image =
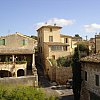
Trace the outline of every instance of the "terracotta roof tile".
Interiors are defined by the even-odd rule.
[[[65,46],[69,46],[69,44],[67,43],[55,42],[44,42],[45,44],[50,45],[58,45]]]
[[[81,59],[82,62],[95,62],[100,63],[100,53],[98,54],[93,54],[93,55],[82,58]]]

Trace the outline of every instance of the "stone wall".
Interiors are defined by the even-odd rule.
[[[56,82],[62,84],[66,84],[66,81],[70,78],[72,78],[72,71],[71,67],[63,67],[59,68],[56,68]]]
[[[0,84],[7,85],[20,85],[33,86],[38,86],[38,76],[36,75],[34,76],[28,76],[16,77],[2,78],[0,78]]]
[[[66,81],[71,78],[72,78],[72,68],[70,67],[59,67],[61,68],[51,66],[51,67],[48,72],[49,77],[51,81],[54,81],[58,83],[59,84],[66,84]]]
[[[91,100],[89,99],[90,97],[90,92],[91,92],[100,97],[100,85],[98,86],[96,86],[96,82],[95,75],[99,75],[99,80],[100,78],[100,63],[93,62],[89,63],[91,62],[85,62],[83,63],[82,61],[82,73],[83,83],[84,83],[82,87],[82,89],[81,98],[85,98],[80,100]],[[87,72],[87,82],[85,79],[85,72]],[[100,80],[99,81],[100,83]]]

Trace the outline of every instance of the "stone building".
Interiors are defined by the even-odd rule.
[[[100,54],[96,54],[96,55],[87,56],[87,57],[81,59],[82,71],[82,79],[83,79],[82,83],[81,98],[80,100],[100,100]]]
[[[47,64],[48,60],[46,59],[53,59],[51,58],[55,59],[59,58],[59,57],[71,55],[73,52],[72,37],[70,36],[60,34],[60,31],[62,27],[54,25],[55,26],[48,25],[46,25],[41,27],[37,30],[38,34],[38,49],[39,61],[42,65],[42,66],[47,74],[49,69],[49,68]]]
[[[34,49],[35,43],[36,42],[34,38],[33,40],[32,38],[25,35],[19,34],[21,33],[15,32],[17,33],[5,36],[1,36],[0,39],[0,77],[12,77],[23,76],[28,75],[33,73],[34,74],[36,72],[35,63],[34,55],[35,53]]]

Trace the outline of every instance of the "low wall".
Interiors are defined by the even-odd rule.
[[[38,86],[38,76],[37,75],[35,76],[27,76],[15,77],[11,77],[7,78],[9,77],[5,78],[0,78],[0,84],[7,85],[20,85],[33,86]]]

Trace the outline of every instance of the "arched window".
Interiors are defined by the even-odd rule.
[[[4,70],[0,70],[0,76],[1,78],[8,77],[12,77],[12,75],[10,71]]]
[[[20,76],[24,76],[24,70],[23,69],[19,69],[17,72],[17,76],[19,77]]]

